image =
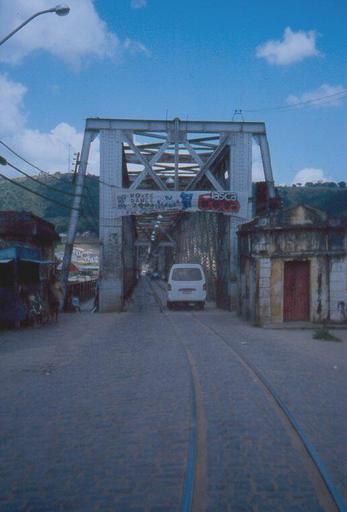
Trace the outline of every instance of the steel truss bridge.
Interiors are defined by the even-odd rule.
[[[171,121],[89,118],[86,123],[75,193],[63,265],[63,280],[67,280],[69,264],[76,232],[80,205],[91,144],[96,137],[100,136],[100,210],[99,217],[101,254],[99,296],[100,312],[121,311],[125,297],[130,291],[136,279],[136,273],[144,253],[157,255],[160,271],[175,261],[201,261],[205,266],[214,295],[220,305],[233,308],[237,305],[238,260],[237,255],[237,229],[240,224],[250,220],[252,213],[252,144],[254,140],[259,146],[270,199],[275,195],[269,147],[264,122],[181,121],[177,118]],[[132,191],[165,191],[169,194],[174,191],[199,191],[233,192],[237,195],[240,205],[239,211],[233,214],[213,213],[184,213],[177,211],[154,212],[120,217],[115,206],[115,194],[125,189]]]

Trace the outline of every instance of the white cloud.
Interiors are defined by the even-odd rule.
[[[0,133],[4,134],[7,133],[11,133],[23,128],[25,123],[25,115],[23,109],[23,99],[27,89],[24,85],[14,82],[7,77],[8,76],[0,73]]]
[[[147,3],[147,0],[131,0],[131,6],[133,9],[137,9],[145,7]]]
[[[70,3],[71,9],[67,16],[61,17],[53,13],[43,14],[33,20],[5,43],[1,50],[0,57],[1,61],[15,64],[20,63],[25,56],[34,51],[43,50],[74,66],[79,66],[90,58],[111,58],[115,60],[122,60],[127,53],[142,53],[148,56],[148,51],[142,43],[128,39],[121,41],[115,33],[109,30],[106,24],[99,16],[94,6],[93,0],[75,0]],[[48,0],[11,0],[11,2],[2,2],[0,9],[0,33],[5,34],[9,32],[9,27],[15,27],[28,18],[34,13],[52,7],[52,2]]]
[[[342,104],[342,98],[346,95],[347,91],[344,87],[340,85],[334,86],[328,84],[324,84],[314,90],[310,91],[304,93],[299,96],[290,95],[286,100],[288,104],[293,105],[301,104],[302,103],[307,104],[307,106],[316,107],[323,107],[338,106]]]
[[[129,54],[134,55],[141,53],[145,55],[146,56],[150,56],[150,51],[141,43],[137,41],[127,38],[124,40],[123,47],[124,51],[128,52]]]
[[[256,49],[256,56],[259,58],[264,58],[269,64],[280,65],[288,65],[297,62],[299,62],[308,57],[322,56],[316,47],[316,41],[317,33],[314,31],[301,31],[293,32],[289,26],[284,30],[283,40],[271,40],[259,45]]]
[[[325,178],[323,170],[318,168],[304,168],[296,173],[292,182],[294,184],[298,183],[305,184],[306,182],[329,181],[331,181],[329,179]]]
[[[2,92],[0,96],[0,138],[18,153],[42,169],[53,172],[57,171],[66,172],[68,168],[68,156],[70,151],[71,161],[73,153],[81,150],[83,134],[67,123],[61,122],[48,133],[42,132],[28,128],[26,124],[26,118],[23,103],[26,89],[22,84],[9,80],[6,75],[0,75],[0,88]],[[89,161],[88,171],[98,173],[99,167],[99,144],[96,140],[92,145]],[[18,159],[1,145],[0,153],[12,163],[22,169],[33,173],[37,172]],[[18,175],[7,168],[2,168],[6,170],[8,175]]]

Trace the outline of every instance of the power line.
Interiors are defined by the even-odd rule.
[[[267,107],[256,109],[242,109],[242,112],[253,113],[251,112],[274,111],[279,110],[283,111],[290,110],[294,110],[298,107],[306,105],[314,104],[318,104],[324,100],[328,100],[325,102],[327,102],[332,98],[341,99],[347,95],[347,91],[345,90],[337,93],[332,94],[323,96],[319,98],[314,99],[300,102],[290,105],[285,105],[273,107]]]
[[[35,178],[24,171],[15,166],[6,160],[7,165],[34,182],[49,189],[60,193],[64,195],[67,195],[73,197],[75,196],[75,194],[71,192],[61,190],[57,188],[40,181],[36,179]]]
[[[0,176],[7,181],[27,191],[28,192],[38,196],[48,201],[56,204],[64,208],[72,210],[78,210],[78,208],[73,207],[69,205],[67,205],[56,200],[48,197],[40,193],[29,188],[24,185],[17,182],[0,173]]]
[[[61,202],[48,197],[25,186],[25,185],[21,184],[16,181],[9,178],[1,173],[0,172],[0,177],[16,186],[21,188],[30,193],[38,196],[44,199],[49,202],[56,204],[61,207],[71,210],[78,210],[78,209],[68,205],[61,203]],[[88,218],[87,214],[86,213],[81,211],[81,216],[98,231],[98,227],[93,217]],[[83,204],[81,210],[84,209]]]
[[[86,201],[84,205],[82,202],[80,211],[81,215],[88,223],[90,225],[98,231],[98,227],[95,218],[97,219],[98,215],[94,209],[89,193],[89,187],[85,184],[88,200],[84,194],[82,194]],[[0,177],[16,186],[49,202],[56,204],[61,207],[71,210],[77,210],[79,209],[63,203],[31,189],[24,185],[0,173]],[[0,164],[9,166],[33,181],[33,182],[47,187],[49,189],[64,194],[74,197],[75,194],[61,190],[41,182],[7,161],[4,157],[0,156]],[[89,212],[85,210],[86,206]],[[51,176],[48,172],[44,174],[48,174]]]
[[[60,178],[57,177],[32,163],[17,152],[7,144],[0,140],[0,144],[1,144],[13,154],[20,159],[26,163],[40,172],[52,178],[61,183]],[[28,174],[8,162],[7,161],[7,165],[9,165],[16,170],[30,179],[46,187],[61,193],[65,195],[73,196],[76,194],[65,191],[57,189],[51,186],[37,180]],[[88,195],[90,189],[86,183],[84,186],[86,191]],[[114,186],[101,181],[101,183],[109,186],[113,188]],[[75,171],[77,171],[77,166],[79,162],[76,162],[76,167]],[[94,210],[94,214],[97,218],[98,216]],[[83,193],[81,197],[86,197]],[[100,181],[99,178],[96,180]],[[88,175],[85,176],[88,177]]]
[[[1,144],[13,154],[26,163],[40,172],[49,176],[57,180],[58,181],[60,181],[59,178],[58,178],[52,174],[46,171],[45,171],[34,164],[33,164],[26,159],[15,151],[9,146],[2,141],[0,139],[0,144]]]

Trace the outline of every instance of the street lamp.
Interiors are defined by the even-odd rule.
[[[38,16],[47,13],[54,13],[60,16],[65,16],[69,14],[70,9],[71,8],[66,5],[58,5],[54,7],[53,8],[41,11],[38,12],[30,17],[24,22],[15,29],[4,38],[0,41],[0,45],[7,41],[7,40],[33,19]]]

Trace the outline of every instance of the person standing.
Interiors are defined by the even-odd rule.
[[[57,279],[55,275],[52,275],[50,280],[49,287],[49,292],[48,296],[49,304],[50,317],[55,319],[57,322],[59,311],[61,311],[63,306],[63,299],[64,295],[63,293],[63,289],[60,283]]]

